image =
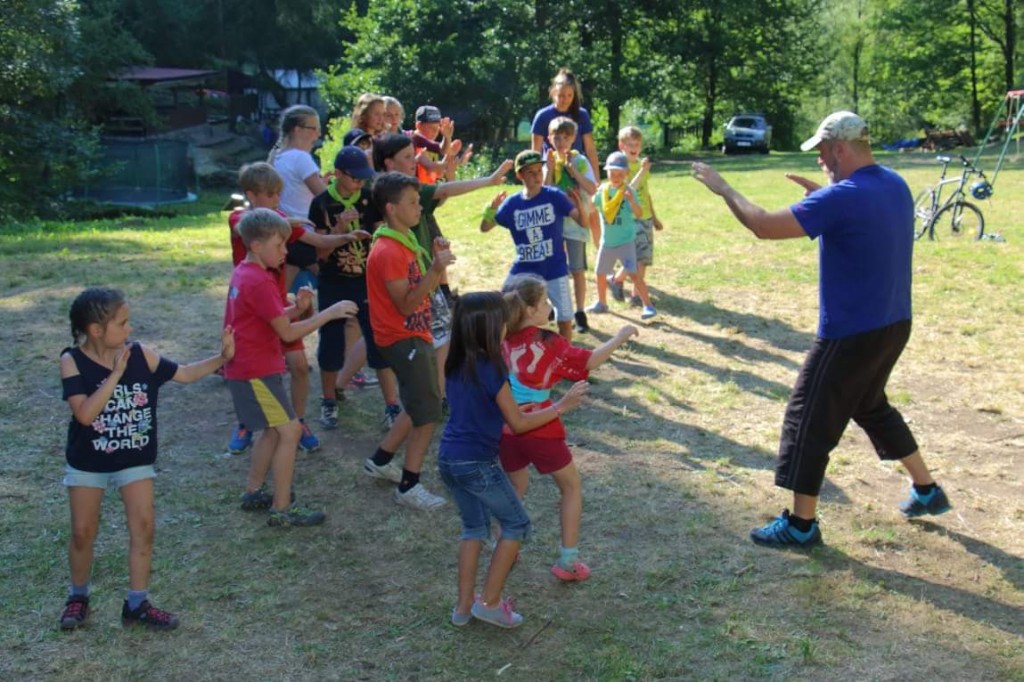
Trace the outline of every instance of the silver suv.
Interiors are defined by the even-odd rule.
[[[726,155],[740,151],[756,150],[763,154],[768,154],[770,147],[772,129],[762,114],[739,114],[732,117],[724,127],[724,141],[722,150]]]

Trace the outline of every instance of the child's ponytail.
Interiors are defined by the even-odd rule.
[[[523,328],[528,307],[537,307],[547,295],[547,288],[545,280],[535,275],[527,273],[511,276],[503,288],[507,312],[506,322],[509,333],[514,333]]]

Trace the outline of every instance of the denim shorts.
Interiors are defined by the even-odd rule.
[[[85,487],[106,489],[111,483],[118,489],[136,481],[155,478],[156,472],[153,465],[145,465],[133,467],[113,472],[89,472],[76,469],[66,464],[63,485],[67,487]]]
[[[462,523],[462,540],[482,540],[489,537],[492,517],[500,523],[501,539],[522,541],[530,531],[530,520],[507,476],[496,460],[488,462],[474,461],[449,461],[441,459],[438,464],[440,476],[448,488],[459,510]]]

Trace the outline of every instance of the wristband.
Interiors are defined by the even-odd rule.
[[[489,204],[485,208],[481,220],[491,222],[496,222],[496,213],[497,209]]]

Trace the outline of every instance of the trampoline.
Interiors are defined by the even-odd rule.
[[[150,207],[163,204],[193,202],[198,196],[191,190],[194,174],[188,143],[183,140],[102,138],[99,162],[100,175],[87,186],[78,188],[71,193],[74,198],[90,200],[112,204]]]

